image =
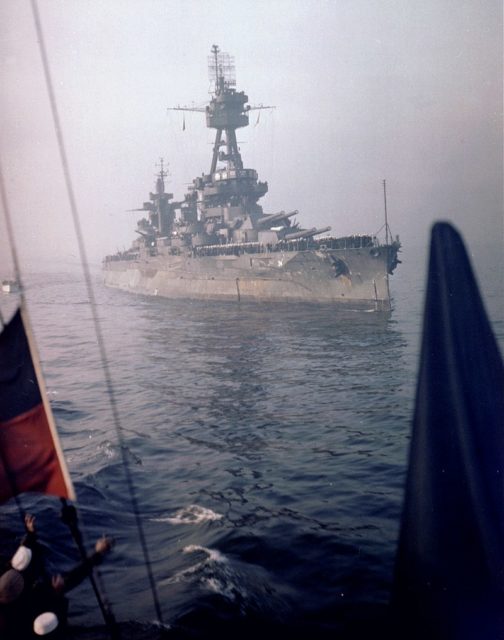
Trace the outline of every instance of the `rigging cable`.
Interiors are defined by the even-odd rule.
[[[84,562],[87,560],[87,555],[81,532],[78,525],[77,508],[73,505],[69,505],[65,498],[61,498],[62,508],[61,515],[61,519],[68,527]],[[108,602],[104,600],[102,593],[104,591],[102,583],[100,579],[100,588],[99,588],[93,571],[90,571],[88,576],[99,605],[101,612],[112,640],[118,640],[120,635],[115,618]],[[96,571],[98,578],[101,575]]]
[[[1,163],[0,164],[0,190],[7,230],[7,234],[13,262],[15,280],[18,284],[20,292],[20,308],[26,310],[26,302],[17,251],[9,205]],[[88,576],[90,581],[101,612],[112,639],[116,640],[119,636],[114,616],[107,601],[103,598],[103,586],[99,589],[94,575],[91,571]],[[77,519],[77,511],[75,507],[67,504],[66,500],[62,497],[61,501],[63,505],[62,514],[62,520],[68,525],[76,543],[83,561],[87,560],[87,556],[83,541],[82,534],[79,529]],[[26,512],[22,505],[16,479],[3,455],[3,450],[0,446],[0,459],[6,474],[23,526],[25,525]],[[41,367],[39,363],[34,365],[36,370]],[[46,396],[45,391],[41,389],[42,396]],[[0,318],[2,326],[4,325],[3,318]],[[32,351],[32,358],[35,356]]]
[[[138,532],[147,572],[154,605],[159,624],[163,625],[162,615],[148,550],[131,473],[124,443],[123,429],[121,424],[102,333],[97,312],[97,307],[78,212],[65,147],[62,129],[58,112],[57,106],[37,3],[37,0],[31,0],[31,4],[49,98],[64,176],[73,222],[78,244],[80,259],[90,305],[95,333],[99,350],[104,378],[122,458],[126,481]]]

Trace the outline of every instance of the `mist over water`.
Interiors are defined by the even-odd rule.
[[[246,630],[296,629],[302,637],[359,637],[383,622],[389,595],[402,502],[421,324],[426,252],[407,247],[391,284],[395,308],[391,314],[352,312],[326,307],[175,301],[138,296],[102,287],[96,273],[97,306],[124,433],[125,452],[131,467],[165,620],[176,627],[184,625],[197,637],[208,637],[209,629],[218,629],[221,638]],[[27,299],[45,373],[49,395],[77,493],[82,522],[89,544],[105,531],[115,536],[118,544],[102,569],[106,590],[119,621],[151,622],[155,618],[125,479],[83,282],[71,273],[28,277]],[[25,496],[22,503],[37,514],[41,536],[53,570],[71,567],[77,558],[68,534],[58,520],[58,502],[50,499]],[[474,262],[484,265],[477,273],[499,342],[504,346],[504,327],[498,265],[500,249],[473,250]],[[71,594],[71,622],[93,627],[101,622],[90,588],[85,584]],[[13,504],[2,510],[1,530],[20,531]],[[14,306],[13,296],[1,296],[2,310]]]
[[[390,224],[406,243],[427,243],[431,221],[441,218],[454,222],[468,240],[480,243],[497,236],[503,242],[503,25],[501,1],[459,0],[318,2],[314,0],[260,0],[250,3],[221,0],[217,5],[196,0],[117,0],[76,2],[38,1],[76,199],[90,260],[98,265],[104,256],[131,246],[137,216],[126,211],[142,206],[153,186],[161,156],[171,172],[166,187],[180,201],[194,178],[209,171],[215,132],[206,128],[204,114],[167,111],[168,106],[204,107],[210,97],[207,58],[213,44],[235,57],[237,89],[249,95],[249,105],[271,105],[277,108],[251,112],[250,126],[239,130],[238,140],[245,167],[257,169],[260,181],[268,181],[269,191],[261,201],[265,213],[299,210],[298,222],[306,228],[331,226],[335,236],[375,233],[383,224],[382,180],[387,179]],[[79,261],[29,1],[5,0],[0,5],[0,72],[3,80],[0,90],[3,124],[0,154],[20,257],[39,273],[58,262],[65,265]],[[0,274],[12,267],[3,219],[0,215]]]

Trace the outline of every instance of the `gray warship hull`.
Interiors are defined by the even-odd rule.
[[[140,207],[129,211],[144,212],[144,217],[137,222],[137,238],[129,249],[106,257],[104,261],[105,284],[128,291],[171,298],[214,300],[239,300],[332,303],[374,310],[390,309],[389,278],[398,263],[399,239],[392,240],[387,220],[385,186],[385,244],[381,244],[375,235],[325,236],[332,227],[304,228],[296,220],[297,210],[265,213],[259,201],[268,192],[268,183],[260,180],[256,170],[244,166],[235,131],[249,125],[249,112],[253,109],[270,109],[264,106],[254,107],[247,104],[248,96],[242,91],[235,91],[234,61],[214,44],[209,67],[211,80],[215,83],[210,103],[203,107],[175,107],[176,111],[205,112],[207,127],[216,131],[209,172],[194,178],[181,200],[175,201],[164,185],[168,174],[161,158],[154,191]]]
[[[209,256],[182,255],[110,260],[105,264],[104,279],[106,285],[141,294],[165,297],[207,300],[251,300],[255,301],[323,303],[335,304],[370,310],[390,310],[390,298],[387,271],[391,246],[369,247],[325,251],[318,249],[264,252]],[[345,264],[344,272],[336,276],[334,264]]]

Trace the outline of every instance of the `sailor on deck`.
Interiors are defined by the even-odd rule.
[[[63,575],[59,574],[48,577],[45,572],[40,548],[37,541],[34,516],[26,515],[25,520],[26,534],[6,569],[0,576],[0,637],[4,640],[22,640],[44,636],[48,638],[62,638],[66,625],[68,602],[65,594],[78,585],[90,574],[93,568],[102,562],[103,558],[112,548],[113,540],[107,537],[101,538],[96,542],[94,552],[72,570]]]

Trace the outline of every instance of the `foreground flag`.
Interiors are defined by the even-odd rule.
[[[13,496],[25,492],[37,492],[75,499],[74,492],[62,452],[49,403],[47,399],[35,349],[28,327],[24,310],[19,309],[0,334],[0,504]]]
[[[504,365],[487,317],[462,239],[455,229],[445,222],[433,226],[432,234],[419,373],[404,507],[397,558],[393,600],[394,615],[399,624],[398,637],[451,640],[494,640],[504,637]]]

